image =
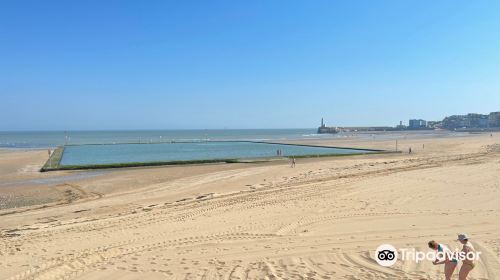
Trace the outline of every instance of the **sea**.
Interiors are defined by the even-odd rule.
[[[335,135],[327,134],[316,134],[316,129],[247,129],[193,130],[112,130],[88,131],[0,131],[0,148],[7,149],[27,148],[32,149],[52,148],[63,145],[98,144],[152,143],[185,142],[210,141],[244,140],[255,141],[272,141],[306,139],[325,139],[337,137]]]
[[[370,132],[339,133],[337,134],[317,134],[317,128],[306,128],[302,129],[244,129],[176,130],[111,130],[89,131],[0,131],[0,149],[37,149],[52,148],[64,145],[97,144],[157,143],[182,142],[217,141],[237,140],[260,141],[308,140],[319,139],[329,139],[351,137],[370,139],[403,139],[410,135],[413,137],[438,137],[461,136],[468,134],[455,132],[443,131]]]

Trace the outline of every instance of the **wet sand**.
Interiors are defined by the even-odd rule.
[[[266,163],[205,165],[41,173],[37,172],[47,158],[47,151],[0,151],[0,279],[288,279],[443,279],[442,266],[435,266],[427,261],[418,263],[400,260],[391,268],[381,267],[375,262],[373,254],[378,244],[389,243],[400,248],[414,247],[425,252],[427,240],[434,239],[453,248],[460,246],[454,240],[458,231],[471,234],[474,246],[484,254],[469,279],[500,279],[500,133],[437,138],[411,134],[398,141],[398,148],[406,152],[411,146],[413,153],[327,158],[298,159],[296,168],[291,168],[286,161]],[[395,149],[395,141],[375,138],[352,138],[325,140],[293,141],[307,144],[384,149]]]

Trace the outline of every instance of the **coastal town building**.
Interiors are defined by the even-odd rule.
[[[403,130],[407,128],[403,123],[403,121],[401,121],[400,120],[399,125],[396,126],[397,129]]]
[[[496,130],[500,130],[500,111],[487,114],[469,113],[465,115],[453,115],[445,117],[442,121],[428,121],[421,119],[410,119],[407,127],[405,126],[401,120],[398,125],[391,127],[380,126],[376,127],[327,127],[325,124],[323,119],[321,119],[321,125],[318,129],[318,134],[325,133],[352,132],[363,131],[387,131],[410,130],[423,130],[444,129],[460,131],[473,131]]]
[[[441,128],[442,122],[443,121],[427,121],[427,127],[433,129]]]
[[[491,112],[488,117],[488,121],[489,127],[500,127],[500,111],[496,112]]]
[[[411,129],[419,129],[426,128],[426,121],[421,119],[410,119],[408,128]]]
[[[488,115],[474,113],[470,113],[466,115],[455,115],[449,116],[444,118],[442,122],[442,127],[448,129],[458,129],[481,128],[496,128],[500,127],[500,112],[492,112]]]

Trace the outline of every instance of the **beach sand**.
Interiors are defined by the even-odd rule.
[[[470,234],[472,243],[483,255],[468,279],[500,279],[500,133],[445,137],[430,137],[414,134],[398,141],[398,147],[405,153],[322,158],[298,159],[296,168],[291,168],[287,161],[241,164],[222,164],[121,169],[93,171],[37,172],[47,158],[47,151],[0,151],[0,279],[444,279],[442,266],[435,266],[429,261],[419,262],[398,260],[393,267],[382,267],[374,261],[374,251],[379,245],[388,243],[398,248],[413,248],[427,252],[427,241],[433,239],[453,249],[461,247],[455,240],[458,232]],[[373,139],[346,138],[342,139],[299,141],[303,143],[335,146],[395,149],[395,140]],[[453,279],[458,279],[459,264]],[[414,153],[407,153],[409,146]]]

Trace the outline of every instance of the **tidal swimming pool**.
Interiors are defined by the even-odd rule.
[[[119,164],[135,163],[176,162],[189,162],[217,160],[234,160],[262,158],[268,158],[277,156],[277,150],[281,150],[283,156],[315,156],[357,154],[375,152],[372,150],[352,149],[296,145],[257,142],[235,141],[221,141],[217,142],[185,142],[141,144],[113,144],[91,145],[70,145],[65,147],[63,154],[59,163],[59,167],[72,166],[81,166]]]

